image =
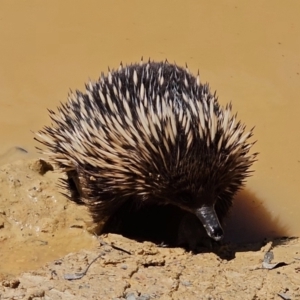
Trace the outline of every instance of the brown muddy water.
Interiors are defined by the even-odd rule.
[[[0,164],[31,157],[37,157],[32,131],[36,131],[49,122],[47,108],[55,108],[61,101],[65,101],[69,89],[83,89],[88,78],[97,79],[101,72],[118,66],[120,62],[127,63],[139,61],[141,57],[174,62],[180,65],[187,63],[195,74],[199,68],[202,82],[210,82],[212,90],[217,90],[221,105],[231,101],[240,118],[250,128],[255,126],[254,138],[258,140],[253,150],[260,152],[253,177],[248,180],[245,190],[239,194],[231,217],[228,223],[227,232],[234,240],[249,241],[279,235],[300,235],[299,201],[300,189],[300,140],[299,136],[300,122],[300,32],[300,1],[289,1],[289,6],[282,1],[225,1],[153,1],[146,3],[138,1],[114,2],[110,1],[15,1],[0,1]]]

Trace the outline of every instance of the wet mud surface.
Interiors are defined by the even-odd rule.
[[[192,253],[180,248],[172,248],[146,241],[138,241],[110,233],[97,236],[92,234],[95,227],[86,209],[71,202],[61,195],[56,185],[61,175],[53,171],[44,160],[22,160],[0,167],[0,242],[1,246],[0,259],[0,299],[126,299],[130,300],[161,299],[300,299],[300,240],[296,238],[285,238],[268,241],[264,240],[251,244],[240,244],[226,243],[214,251],[206,249],[199,253]],[[263,264],[265,255],[271,251],[274,257],[269,264]]]

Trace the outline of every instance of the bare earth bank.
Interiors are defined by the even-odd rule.
[[[22,160],[0,167],[0,283],[0,299],[126,299],[130,300],[163,299],[300,299],[300,239],[275,240],[264,244],[240,245],[223,246],[222,251],[231,253],[228,257],[210,252],[195,254],[190,253],[180,248],[163,248],[149,242],[139,242],[114,234],[103,235],[97,238],[90,233],[95,227],[85,208],[72,203],[59,193],[56,185],[60,175],[51,170],[51,166],[41,160]],[[270,269],[261,268],[264,257],[271,250],[274,256],[272,263],[279,263],[276,268]],[[90,267],[85,274],[81,274],[91,263]]]

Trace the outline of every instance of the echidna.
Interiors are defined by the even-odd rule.
[[[232,205],[233,197],[250,174],[249,168],[255,160],[256,154],[248,154],[252,144],[248,140],[252,135],[252,129],[245,133],[245,126],[236,121],[236,115],[231,115],[231,104],[221,108],[215,95],[211,94],[208,84],[200,84],[199,75],[195,78],[188,70],[167,62],[150,62],[142,63],[119,68],[115,71],[109,71],[107,76],[102,75],[98,82],[88,82],[85,93],[78,92],[69,94],[68,102],[60,106],[57,113],[49,111],[53,124],[37,133],[37,140],[48,147],[47,153],[51,162],[60,170],[66,172],[68,176],[66,183],[72,192],[73,200],[87,205],[96,222],[105,221],[120,207],[127,202],[134,202],[139,206],[151,203],[158,205],[173,205],[197,216],[202,223],[209,237],[217,241],[223,237],[223,230],[220,224]]]

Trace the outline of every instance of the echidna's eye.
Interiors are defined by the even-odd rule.
[[[178,201],[179,201],[183,204],[190,204],[190,205],[194,202],[194,198],[190,192],[186,191],[182,191],[178,193],[177,196]]]

